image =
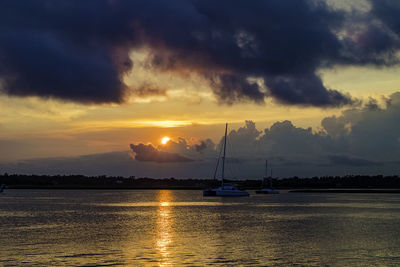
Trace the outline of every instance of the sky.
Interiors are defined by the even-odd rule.
[[[388,0],[354,0],[350,1],[312,0],[249,1],[171,0],[123,1],[119,0],[73,1],[28,0],[23,2],[9,1],[0,3],[0,172],[19,173],[108,175],[191,178],[212,178],[226,123],[228,123],[227,169],[230,179],[259,178],[264,175],[264,161],[268,160],[275,177],[365,174],[398,174],[400,169],[400,128],[397,124],[400,118],[400,3]],[[171,139],[165,145],[160,142],[165,136]]]

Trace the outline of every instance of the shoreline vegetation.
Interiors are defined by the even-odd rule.
[[[155,179],[146,177],[138,178],[134,176],[128,177],[69,175],[32,175],[6,174],[0,175],[0,184],[5,184],[7,189],[160,189],[183,190],[198,190],[211,187],[216,187],[220,185],[220,181],[211,179],[179,179],[173,178]],[[304,178],[293,177],[287,178],[272,178],[273,182],[274,188],[281,190],[288,190],[295,193],[400,193],[400,176],[386,176],[378,175],[374,176],[354,175],[341,177],[335,176]],[[225,180],[238,184],[240,188],[250,190],[262,188],[262,179],[230,180]]]

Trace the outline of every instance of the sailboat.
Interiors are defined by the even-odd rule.
[[[226,124],[225,131],[223,150],[222,165],[222,171],[221,186],[217,188],[213,188],[205,189],[203,191],[203,196],[219,196],[223,197],[228,196],[228,197],[239,196],[249,196],[249,194],[247,191],[238,189],[234,184],[230,183],[226,183],[224,180],[224,172],[225,164],[226,152],[226,148],[227,130],[228,124]],[[216,174],[219,162],[219,158],[218,156],[217,167],[215,173]]]
[[[268,175],[268,161],[266,160],[265,170],[266,174],[266,176],[267,177],[263,178],[262,187],[260,190],[256,190],[256,193],[259,194],[279,194],[279,191],[274,189],[273,190],[272,183],[272,168],[271,171],[271,175],[269,181],[269,188],[266,188],[265,185],[265,180],[267,179]]]

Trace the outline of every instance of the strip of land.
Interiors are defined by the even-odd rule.
[[[0,184],[5,184],[7,189],[146,189],[197,190],[207,188],[214,188],[220,186],[221,181],[217,179],[177,179],[172,177],[161,179],[156,179],[145,177],[138,178],[134,176],[126,177],[70,175],[32,175],[10,174],[6,173],[0,176]],[[396,176],[369,176],[353,175],[340,177],[335,176],[304,178],[293,177],[285,178],[272,178],[272,184],[275,189],[298,193],[400,193],[400,177]],[[238,179],[224,180],[227,182],[233,182],[243,189],[252,190],[260,189],[263,185],[262,178],[258,179],[250,179],[242,180]],[[264,181],[264,184],[269,185],[269,179]]]
[[[290,193],[388,193],[392,194],[396,193],[400,193],[400,189],[298,189],[294,190],[289,190]]]

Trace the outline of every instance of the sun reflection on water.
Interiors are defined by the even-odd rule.
[[[161,202],[160,201],[159,206],[170,206],[170,203],[168,202]]]
[[[173,233],[172,228],[173,222],[173,218],[171,215],[171,208],[170,203],[173,199],[171,191],[167,190],[160,190],[158,194],[158,198],[159,204],[157,212],[157,218],[156,233],[157,231],[156,240],[156,245],[161,257],[159,262],[159,266],[171,266],[172,264],[171,262],[170,247],[173,241]]]

